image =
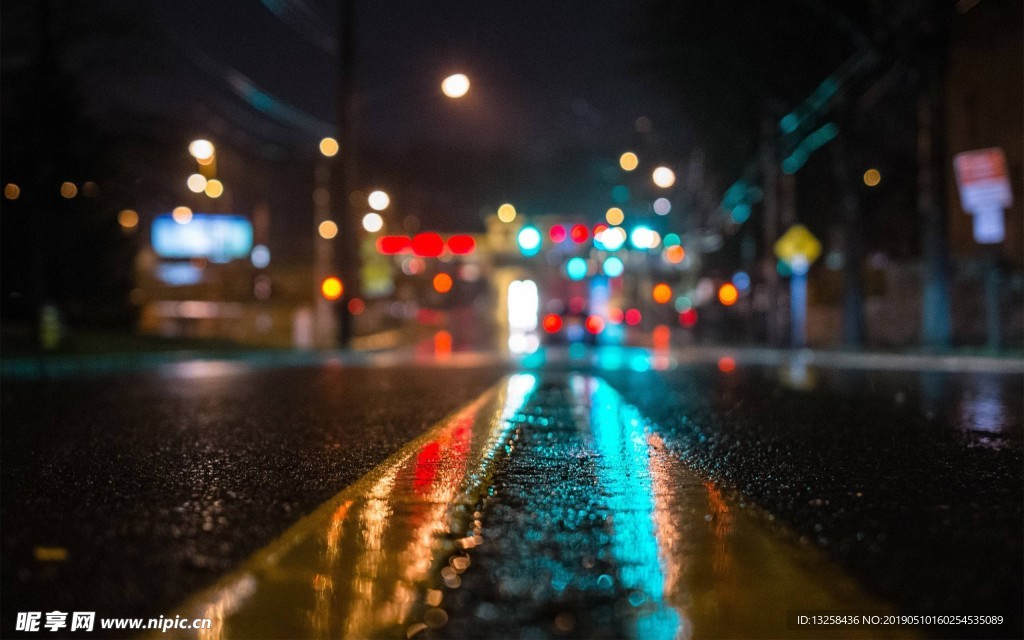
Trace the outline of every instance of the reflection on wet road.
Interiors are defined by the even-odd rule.
[[[815,552],[793,544],[761,514],[696,477],[665,445],[657,429],[602,379],[572,374],[548,376],[520,374],[510,378],[415,441],[297,525],[216,586],[192,599],[179,614],[215,618],[208,638],[279,637],[600,637],[665,638],[800,635],[786,626],[787,610],[853,608],[887,611]]]

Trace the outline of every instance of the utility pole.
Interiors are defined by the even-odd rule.
[[[333,200],[337,212],[339,228],[338,240],[339,274],[345,290],[338,302],[339,332],[338,337],[339,346],[345,348],[349,346],[353,333],[353,318],[348,308],[347,302],[360,295],[360,256],[358,212],[351,203],[351,195],[355,189],[357,177],[357,141],[356,137],[358,112],[355,91],[355,58],[356,54],[355,27],[356,0],[338,0],[338,68],[336,104],[336,121],[340,150],[336,158],[336,170],[333,174]]]
[[[865,340],[863,261],[863,235],[859,201],[851,179],[847,154],[847,149],[843,136],[838,136],[831,142],[833,176],[839,197],[844,251],[843,271],[842,342],[845,347],[852,348],[863,347]],[[850,120],[845,100],[841,96],[837,104],[838,118],[849,128]]]
[[[778,226],[779,211],[778,202],[778,189],[779,175],[777,151],[774,137],[775,127],[775,119],[765,115],[762,122],[761,169],[763,180],[763,240],[766,251],[763,275],[766,279],[767,295],[768,299],[765,312],[768,343],[772,346],[779,346],[781,342],[781,330],[778,307],[779,291],[779,280],[775,264],[775,257],[771,249],[779,235]]]
[[[922,311],[922,341],[924,346],[941,349],[951,345],[951,313],[949,293],[949,269],[947,216],[942,171],[945,146],[942,139],[944,124],[943,93],[936,69],[930,69],[925,76],[925,86],[919,98],[917,144],[918,166],[918,192],[917,205],[922,227],[923,288]]]

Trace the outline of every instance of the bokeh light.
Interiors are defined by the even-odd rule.
[[[184,206],[180,206],[172,209],[172,217],[175,222],[182,225],[187,224],[191,221],[193,214],[192,210],[188,207]]]
[[[664,256],[667,261],[673,264],[678,264],[682,262],[685,257],[685,251],[682,246],[678,245],[668,246],[664,251]]]
[[[270,265],[271,255],[269,248],[264,245],[261,244],[254,246],[250,253],[250,260],[252,265],[260,270]]]
[[[390,203],[390,198],[388,194],[381,190],[372,191],[367,198],[368,203],[371,208],[377,211],[381,211],[387,208]]]
[[[650,249],[655,242],[655,235],[653,230],[644,225],[639,225],[630,232],[630,242],[635,249]]]
[[[881,177],[880,172],[876,169],[870,167],[863,175],[863,180],[864,184],[870,187],[876,186],[880,183]]]
[[[330,240],[336,237],[338,232],[338,226],[334,221],[328,220],[323,220],[318,226],[318,233],[322,238]]]
[[[619,163],[621,168],[626,171],[632,171],[636,169],[638,165],[638,156],[632,152],[625,152],[620,156]]]
[[[222,182],[216,179],[209,179],[206,184],[204,191],[207,196],[211,198],[217,198],[221,196],[225,190]]]
[[[453,283],[452,277],[448,274],[443,272],[435,275],[433,279],[433,288],[439,293],[447,293],[452,289]]]
[[[201,174],[195,173],[189,176],[187,180],[187,188],[194,193],[202,193],[206,189],[207,183],[207,178]]]
[[[458,98],[462,97],[468,93],[470,86],[469,78],[464,74],[459,73],[448,76],[441,83],[442,92],[448,97],[453,98]]]
[[[653,288],[652,293],[652,297],[655,302],[661,304],[668,303],[672,297],[672,289],[667,283],[658,283]]]
[[[601,234],[600,243],[603,248],[608,251],[616,251],[621,248],[625,244],[627,237],[625,230],[620,227],[613,227],[606,230]]]
[[[538,229],[533,226],[529,225],[523,227],[519,232],[517,236],[517,242],[522,253],[527,256],[535,255],[539,251],[541,244],[541,235]]]
[[[653,208],[655,213],[662,216],[667,215],[671,210],[671,202],[666,198],[662,197],[655,200],[653,204]]]
[[[322,281],[321,288],[321,293],[325,299],[333,301],[339,299],[342,295],[344,288],[341,280],[336,277],[332,276]]]
[[[602,269],[606,276],[613,278],[620,276],[624,271],[624,265],[621,259],[615,256],[610,256],[603,262]]]
[[[129,209],[124,209],[118,215],[118,224],[125,229],[133,229],[138,225],[139,219],[138,213],[136,211]]]
[[[497,217],[501,222],[508,223],[512,222],[515,218],[517,214],[515,207],[512,204],[507,203],[500,205],[497,211]]]
[[[547,314],[542,321],[543,328],[549,333],[555,333],[561,330],[563,323],[562,318],[556,314]]]
[[[680,324],[685,328],[693,328],[696,324],[698,320],[698,314],[694,307],[680,313],[679,318]]]
[[[377,213],[368,213],[363,216],[362,225],[365,230],[371,233],[375,233],[379,231],[383,228],[384,224],[383,218]]]
[[[210,141],[203,139],[198,139],[191,142],[188,148],[190,155],[198,160],[207,160],[212,158],[215,152],[214,146]]]
[[[658,166],[652,173],[653,182],[659,187],[664,188],[670,188],[675,184],[676,178],[675,173],[667,167],[663,166]]]
[[[719,289],[718,294],[718,298],[721,303],[726,306],[732,306],[738,299],[739,293],[735,285],[731,283],[724,283]]]
[[[336,155],[340,148],[339,143],[333,137],[324,137],[319,144],[319,149],[322,155],[326,157],[332,157]]]
[[[61,196],[67,199],[73,198],[77,195],[78,191],[77,187],[74,183],[70,182],[63,182],[60,188],[60,192]]]
[[[622,224],[625,218],[623,210],[618,207],[610,207],[605,214],[605,218],[609,225],[615,226]]]
[[[732,282],[740,292],[746,291],[750,288],[751,282],[750,276],[744,271],[737,271],[732,278]]]
[[[20,188],[17,184],[11,183],[5,184],[4,193],[5,198],[11,200],[15,200],[19,197],[21,192]]]
[[[571,280],[581,280],[587,275],[588,267],[586,260],[577,256],[568,260],[566,264],[566,273]]]

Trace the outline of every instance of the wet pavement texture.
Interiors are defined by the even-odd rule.
[[[469,560],[454,586],[445,575],[435,587],[446,592],[446,625],[424,633],[425,637],[566,638],[831,637],[874,637],[879,629],[803,630],[789,628],[786,612],[795,605],[822,610],[850,607],[876,611],[892,610],[865,594],[814,550],[803,550],[735,495],[727,495],[703,480],[669,451],[659,429],[598,376],[539,376],[533,392],[517,414],[503,456],[496,463],[492,483],[477,506],[475,528],[484,543],[464,554]],[[893,630],[891,635],[904,636],[907,630]],[[456,554],[447,563],[451,567],[462,554]]]
[[[1024,410],[1024,377],[1017,375],[856,371],[826,368],[737,366],[728,358],[713,366],[681,368],[671,371],[604,371],[608,380],[658,426],[670,451],[701,475],[726,489],[734,489],[799,534],[802,543],[820,548],[872,593],[910,614],[998,614],[1008,619],[1000,630],[963,627],[927,629],[928,634],[952,637],[1018,637],[1022,635],[1024,540],[1022,417]]]
[[[647,357],[624,366],[548,366],[508,378],[444,423],[423,431],[450,410],[477,397],[502,375],[495,369],[441,370],[315,368],[3,384],[4,611],[95,603],[105,615],[158,614],[223,574],[216,587],[191,599],[180,611],[217,619],[216,637],[738,637],[820,637],[786,627],[787,610],[855,609],[913,614],[1002,614],[1007,623],[994,627],[928,627],[923,635],[953,637],[1022,636],[1022,375],[854,371],[828,368],[746,366],[725,358],[715,363],[665,367],[663,358]],[[42,562],[33,557],[37,546],[67,548],[66,562]],[[838,637],[903,635],[908,629],[832,631]],[[325,504],[282,536],[273,537],[326,500]]]
[[[500,377],[501,371],[451,368],[344,368],[334,365],[308,369],[251,370],[241,363],[194,362],[136,375],[29,381],[4,379],[2,386],[3,443],[2,452],[2,564],[3,636],[10,637],[15,610],[94,610],[105,616],[164,615],[191,593],[206,586],[447,414],[480,394]]]

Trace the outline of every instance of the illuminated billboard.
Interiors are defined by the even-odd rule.
[[[223,263],[235,259],[248,257],[252,248],[253,236],[252,224],[246,217],[239,215],[194,213],[185,223],[176,222],[170,213],[157,216],[152,225],[151,240],[154,251],[162,258],[207,258],[212,262]]]

